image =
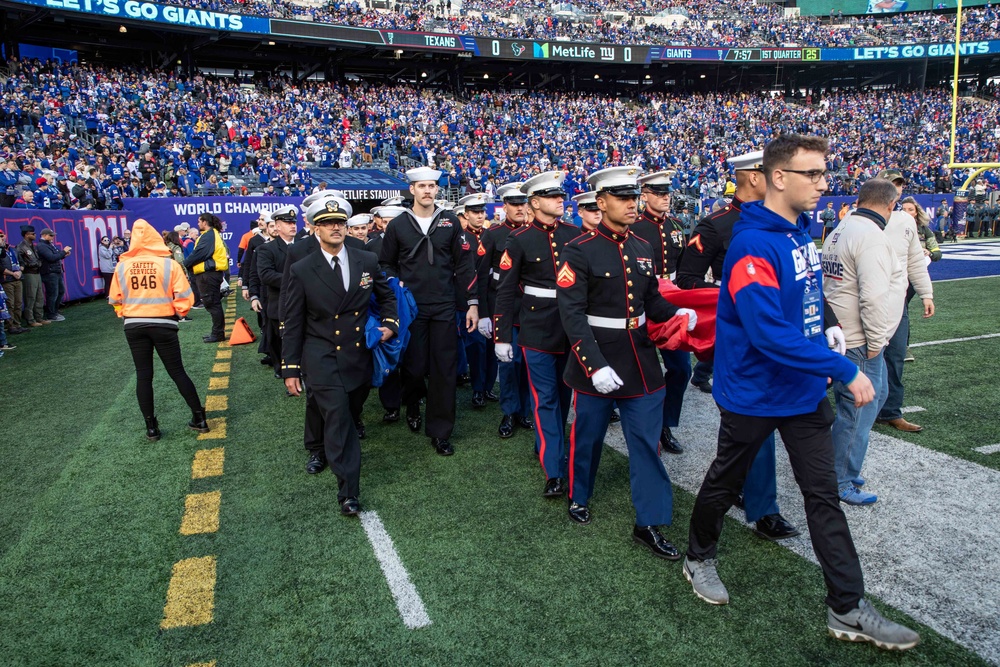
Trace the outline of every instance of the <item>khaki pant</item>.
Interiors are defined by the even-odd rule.
[[[22,281],[20,280],[3,283],[3,288],[6,295],[7,307],[12,318],[8,322],[8,330],[15,330],[21,328],[21,312],[23,305]]]
[[[43,320],[44,298],[40,274],[35,274],[23,273],[21,279],[23,290],[24,313],[26,321],[29,325]]]

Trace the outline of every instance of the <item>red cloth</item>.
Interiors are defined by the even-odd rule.
[[[715,323],[719,290],[714,288],[706,288],[683,290],[677,287],[668,279],[659,279],[659,293],[670,303],[680,308],[687,308],[695,311],[697,315],[697,322],[693,331],[687,332],[688,317],[672,318],[667,322],[647,322],[648,333],[650,338],[658,347],[671,350],[683,350],[694,352],[698,360],[709,361],[714,357],[715,333]]]

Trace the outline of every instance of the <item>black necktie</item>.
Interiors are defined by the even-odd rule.
[[[333,256],[333,269],[335,282],[338,291],[344,291],[344,282],[342,269],[339,260],[339,256]]]

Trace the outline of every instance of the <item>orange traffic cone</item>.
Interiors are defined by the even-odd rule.
[[[239,345],[253,343],[257,338],[243,317],[241,317],[236,320],[233,327],[232,334],[229,340],[229,345]]]

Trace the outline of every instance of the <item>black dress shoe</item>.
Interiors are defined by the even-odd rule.
[[[745,509],[744,497],[741,491],[734,502],[734,506],[740,509]]]
[[[591,514],[589,508],[586,506],[570,501],[568,509],[568,513],[571,520],[584,525],[591,523]]]
[[[499,425],[498,432],[500,438],[505,439],[512,437],[514,434],[514,426],[513,417],[510,415],[504,415]]]
[[[500,397],[492,391],[488,390],[484,394],[485,399],[490,402],[498,402]]]
[[[613,409],[610,418],[610,423],[619,423],[621,420],[620,414],[617,409]]]
[[[523,416],[519,416],[517,419],[517,424],[518,426],[527,430],[534,430],[534,423],[531,417]]]
[[[324,458],[317,454],[311,454],[306,465],[306,472],[310,474],[317,474],[323,471],[327,466],[327,462]]]
[[[407,424],[410,430],[414,433],[419,433],[422,425],[422,418],[419,411],[419,407],[413,409],[407,408],[406,418]]]
[[[158,426],[157,418],[155,417],[145,418],[146,430],[146,436],[149,441],[158,441],[161,437],[161,433]]]
[[[679,560],[681,556],[680,552],[668,541],[662,536],[656,526],[641,526],[635,525],[633,532],[633,540],[637,543],[647,548],[657,557],[669,560]]]
[[[397,422],[400,418],[400,411],[398,408],[393,410],[388,410],[384,413],[383,418],[383,422],[390,423]]]
[[[567,490],[567,486],[565,480],[562,478],[551,478],[547,480],[542,496],[547,498],[560,497],[566,494]]]
[[[754,533],[761,538],[774,541],[790,538],[800,535],[800,531],[795,526],[791,524],[779,513],[765,515],[755,523]]]
[[[707,381],[695,382],[691,382],[692,386],[697,388],[704,393],[711,394],[712,392],[712,386],[711,382],[706,380]]]
[[[363,421],[359,419],[355,421],[355,425],[358,435],[359,440],[365,439],[366,434],[366,430]]]
[[[261,365],[273,366],[273,360],[268,356],[264,356],[259,360]]]
[[[673,436],[669,427],[664,427],[661,432],[659,443],[661,451],[672,454],[682,454],[684,451],[674,436]]]
[[[431,441],[432,446],[436,449],[437,453],[442,456],[450,456],[454,454],[454,450],[451,444],[448,440],[444,439],[432,438]]]
[[[340,503],[341,507],[341,514],[345,516],[354,516],[358,515],[360,508],[359,502],[357,498],[352,497],[343,499]]]
[[[471,379],[469,373],[458,375],[457,380],[457,386],[463,386],[469,383],[470,379]]]
[[[220,342],[223,340],[221,338],[214,336],[211,335],[203,337],[203,342],[206,343],[215,343]]]
[[[486,406],[486,401],[483,392],[476,392],[474,391],[472,395],[472,399],[471,403],[473,408],[480,408]]]
[[[280,372],[278,371],[274,371],[274,377],[277,379],[282,379],[282,376]]]

